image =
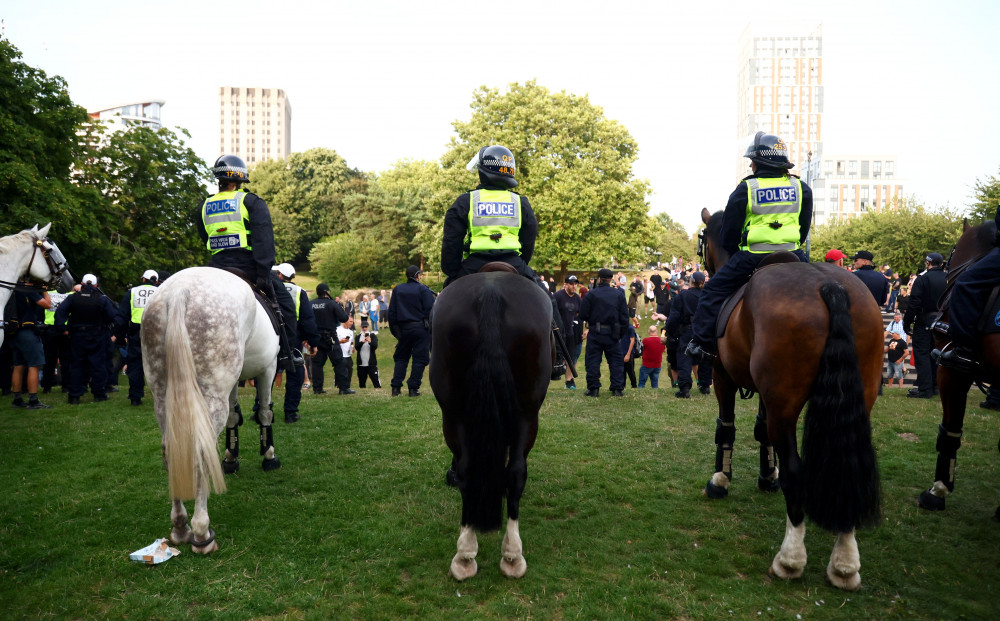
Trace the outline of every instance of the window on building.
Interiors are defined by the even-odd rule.
[[[830,176],[833,171],[833,160],[824,160],[823,165],[824,176]]]
[[[881,175],[882,165],[882,161],[873,161],[873,177],[878,179]]]
[[[894,161],[885,161],[885,177],[890,179],[893,175],[894,171]]]
[[[869,160],[861,160],[861,178],[868,178],[869,174]]]
[[[839,176],[843,176],[845,173],[845,162],[842,160],[838,160],[836,164],[836,174]]]
[[[837,202],[839,199],[839,185],[834,184],[830,186],[829,190],[830,198],[831,202]]]
[[[851,177],[855,177],[857,173],[857,161],[848,161],[848,175]]]

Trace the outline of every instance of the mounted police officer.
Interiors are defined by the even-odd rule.
[[[153,270],[146,270],[142,275],[141,284],[130,289],[123,298],[119,305],[115,320],[115,331],[119,343],[123,342],[127,343],[127,351],[125,363],[127,367],[126,371],[129,381],[129,398],[132,406],[138,406],[142,404],[145,383],[141,344],[141,325],[143,313],[148,301],[155,291],[159,280],[158,273]]]
[[[938,302],[946,287],[946,276],[943,270],[944,258],[938,253],[931,253],[925,259],[926,271],[917,277],[912,286],[910,298],[903,320],[904,330],[912,336],[914,363],[917,373],[916,387],[907,392],[907,397],[932,399],[937,386],[937,363],[932,359],[933,340],[931,329],[938,307]]]
[[[468,164],[466,169],[478,171],[480,183],[474,190],[461,194],[445,214],[441,259],[441,267],[446,276],[445,287],[461,276],[478,272],[485,264],[497,261],[504,262],[514,267],[518,273],[535,281],[542,289],[551,294],[528,264],[532,258],[538,231],[538,223],[528,198],[510,191],[519,185],[515,178],[516,163],[512,152],[504,146],[492,145],[481,148]],[[558,356],[552,374],[552,380],[561,377],[567,370],[562,356]],[[557,329],[564,332],[559,311],[553,301],[553,322]]]
[[[951,301],[949,307],[949,334],[952,339],[952,348],[941,355],[940,364],[966,371],[974,370],[977,351],[981,340],[976,333],[976,324],[987,303],[991,290],[1000,283],[1000,248],[995,247],[956,279],[951,295]],[[998,206],[995,218],[997,229],[994,245],[1000,247],[1000,206]]]
[[[601,386],[600,377],[601,354],[603,353],[608,363],[610,372],[610,387],[612,395],[619,397],[623,396],[625,378],[623,355],[620,345],[621,334],[629,320],[629,314],[624,293],[621,289],[610,287],[613,272],[605,267],[598,271],[598,282],[582,299],[579,315],[581,320],[586,321],[588,325],[584,337],[587,342],[585,358],[587,389],[584,395],[590,397],[597,397]]]
[[[788,172],[795,165],[788,160],[786,144],[777,136],[758,132],[743,157],[750,159],[752,174],[741,181],[729,198],[723,217],[721,235],[723,249],[731,254],[729,259],[706,284],[692,323],[693,337],[686,351],[692,358],[715,357],[716,322],[721,307],[726,298],[747,282],[755,269],[768,254],[778,251],[792,251],[803,262],[809,260],[799,248],[808,236],[812,214],[812,192],[808,185]]]
[[[342,349],[336,341],[336,331],[338,326],[347,320],[348,316],[344,308],[331,297],[329,286],[325,283],[319,283],[316,288],[317,297],[310,302],[320,337],[316,351],[312,357],[311,380],[314,394],[325,394],[324,385],[324,364],[329,358],[336,369],[339,360],[342,356]]]
[[[69,404],[79,404],[89,378],[94,401],[106,401],[109,381],[107,374],[107,345],[112,337],[109,327],[115,320],[115,310],[111,300],[97,288],[97,278],[92,274],[85,274],[79,291],[67,297],[57,309],[55,317],[55,328],[69,335],[71,348],[68,400]]]
[[[394,362],[394,371],[391,383],[391,397],[399,396],[409,361],[412,355],[413,364],[407,383],[410,397],[418,397],[424,369],[429,362],[430,335],[429,328],[430,313],[434,303],[434,296],[430,289],[419,281],[423,272],[414,264],[406,269],[407,282],[394,287],[390,300],[388,311],[388,319],[390,331],[398,340],[393,356]]]
[[[666,325],[667,335],[678,340],[677,355],[678,391],[674,394],[678,398],[690,398],[690,391],[692,387],[692,370],[693,362],[691,356],[686,352],[686,348],[692,337],[692,321],[705,286],[706,276],[701,272],[694,272],[691,276],[691,287],[680,292],[673,301]],[[698,385],[701,394],[709,394],[712,377],[712,365],[706,361],[698,366]]]
[[[295,276],[294,267],[288,263],[282,263],[273,268],[283,286],[293,298],[294,303],[297,332],[296,345],[308,344],[311,349],[310,353],[315,353],[320,340],[313,308],[304,289],[292,282]],[[286,423],[293,423],[299,420],[298,408],[301,401],[301,391],[305,378],[305,365],[295,367],[294,372],[289,372],[285,384],[284,411]]]
[[[249,182],[248,170],[243,160],[236,155],[223,155],[214,163],[213,174],[219,181],[219,192],[205,200],[199,209],[201,224],[198,232],[212,256],[209,266],[226,269],[231,268],[241,271],[254,282],[261,292],[278,305],[284,329],[280,335],[281,345],[278,364],[293,373],[292,365],[299,366],[305,364],[301,354],[293,348],[296,338],[294,321],[295,302],[271,270],[275,262],[275,252],[273,228],[269,211],[265,201],[255,194],[240,189],[240,185]]]

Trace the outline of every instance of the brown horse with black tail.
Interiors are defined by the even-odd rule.
[[[982,346],[977,367],[969,370],[942,365],[938,366],[938,382],[943,414],[936,444],[938,455],[933,486],[920,495],[918,502],[922,508],[930,510],[945,510],[946,495],[954,491],[954,477],[957,451],[960,446],[967,404],[967,396],[973,382],[979,379],[992,384],[1000,380],[1000,333],[982,335]],[[962,273],[993,249],[997,231],[995,222],[991,221],[970,227],[966,220],[963,231],[946,264],[947,286],[942,302],[944,308],[941,321],[934,326],[933,332],[938,349],[946,351],[951,347],[946,327],[948,316],[947,308],[949,293],[954,283]],[[1000,506],[993,515],[1000,521]]]
[[[761,444],[760,486],[765,489],[777,478],[786,500],[786,528],[784,540],[769,570],[783,579],[801,577],[806,561],[804,517],[808,516],[817,525],[838,535],[826,572],[833,586],[853,591],[860,587],[860,560],[854,533],[858,527],[877,524],[880,516],[880,482],[869,419],[881,380],[883,326],[879,306],[861,280],[841,268],[823,263],[801,263],[792,255],[793,262],[777,263],[757,270],[729,316],[714,365],[714,379],[719,407],[716,435],[717,450],[716,471],[704,492],[716,498],[726,495],[732,477],[731,461],[735,432],[735,399],[738,389],[757,391],[761,400],[754,436]],[[702,258],[710,275],[729,258],[719,239],[722,211],[713,215],[703,209],[704,232]],[[796,445],[797,420],[807,403],[801,458]],[[771,456],[772,445],[782,471],[779,478]]]
[[[545,292],[532,281],[517,274],[494,272],[466,275],[445,288],[435,302],[432,324],[432,355],[429,372],[431,385],[442,412],[444,437],[453,454],[455,480],[462,496],[461,531],[449,573],[459,581],[476,575],[477,532],[497,531],[501,526],[503,502],[506,496],[508,523],[502,545],[501,571],[508,577],[523,577],[526,567],[518,525],[520,500],[527,480],[527,458],[537,435],[539,410],[546,395],[552,369],[550,334],[552,305]]]

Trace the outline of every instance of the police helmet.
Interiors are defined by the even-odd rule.
[[[474,168],[478,170],[482,179],[486,182],[513,188],[519,184],[515,179],[516,163],[512,152],[506,147],[499,145],[490,145],[482,148],[470,163],[469,168]]]
[[[214,164],[212,171],[215,177],[220,181],[234,181],[238,183],[245,183],[249,181],[248,169],[243,159],[235,155],[227,154],[219,157]]]
[[[787,144],[777,136],[758,131],[755,136],[753,143],[748,146],[744,156],[760,166],[783,169],[789,169],[794,168],[794,164],[789,161]]]

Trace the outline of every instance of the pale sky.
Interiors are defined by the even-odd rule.
[[[737,182],[735,162],[747,146],[736,134],[736,64],[738,36],[749,23],[776,31],[807,34],[822,23],[825,89],[823,138],[825,153],[893,155],[906,193],[931,206],[965,207],[975,180],[1000,172],[1000,123],[994,118],[1000,99],[999,3],[994,0],[941,2],[856,0],[783,2],[552,2],[547,0],[495,2],[368,0],[215,3],[180,0],[106,2],[1,0],[4,34],[23,54],[26,63],[67,79],[72,100],[90,110],[148,99],[166,100],[160,117],[166,127],[184,126],[193,134],[189,145],[210,164],[218,155],[218,87],[225,85],[284,89],[292,104],[292,151],[321,147],[336,149],[353,168],[380,173],[399,159],[438,159],[444,152],[455,120],[468,120],[473,90],[535,79],[550,90],[583,94],[629,130],[641,150],[633,171],[652,183],[651,212],[665,211],[693,232],[702,207],[720,210]]]

